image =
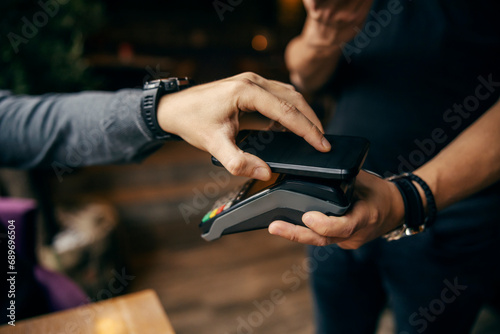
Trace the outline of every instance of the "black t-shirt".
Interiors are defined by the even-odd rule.
[[[500,3],[496,0],[380,0],[376,0],[365,24],[356,38],[343,48],[344,53],[332,82],[337,102],[335,116],[327,128],[329,133],[364,136],[370,140],[371,148],[364,167],[386,176],[390,173],[397,173],[415,169],[429,160],[497,101],[500,95],[500,26],[498,22]]]

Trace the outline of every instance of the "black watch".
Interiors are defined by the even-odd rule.
[[[193,81],[187,77],[181,78],[171,77],[173,78],[159,79],[146,82],[143,87],[143,92],[141,102],[141,114],[148,128],[152,132],[154,139],[163,140],[178,138],[177,136],[163,131],[159,125],[157,117],[157,111],[158,103],[161,97],[167,94],[179,91],[190,87],[194,85]]]

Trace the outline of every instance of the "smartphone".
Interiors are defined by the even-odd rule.
[[[356,177],[363,164],[369,149],[369,142],[366,138],[350,136],[324,135],[331,144],[333,149],[325,153],[318,151],[302,138],[290,132],[282,132],[247,130],[243,130],[238,135],[236,139],[239,148],[262,159],[270,166],[272,172],[294,175],[339,180],[346,180]],[[212,156],[212,161],[215,165],[223,166],[216,158]]]

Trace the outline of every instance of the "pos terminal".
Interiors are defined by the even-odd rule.
[[[210,241],[220,238],[222,235],[265,228],[274,220],[282,220],[302,226],[302,215],[308,211],[319,211],[328,215],[341,216],[349,209],[353,192],[354,181],[367,155],[369,144],[367,140],[360,137],[324,135],[333,147],[330,152],[324,153],[317,151],[302,138],[287,132],[255,131],[242,131],[238,136],[239,147],[246,152],[256,155],[269,165],[273,173],[270,181],[250,180],[231,193],[217,200],[212,209],[203,217],[200,227],[203,239]],[[214,164],[221,166],[217,159],[211,158]]]

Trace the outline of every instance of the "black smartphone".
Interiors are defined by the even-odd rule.
[[[326,139],[331,143],[332,147],[331,151],[324,153],[318,151],[302,138],[290,132],[282,132],[247,130],[243,130],[238,135],[236,139],[239,147],[244,151],[257,156],[267,163],[270,167],[272,172],[311,177],[341,180],[345,180],[353,178],[358,174],[369,150],[369,143],[367,139],[361,137],[349,136],[325,135]],[[212,161],[215,165],[222,166],[216,158],[212,157]]]

